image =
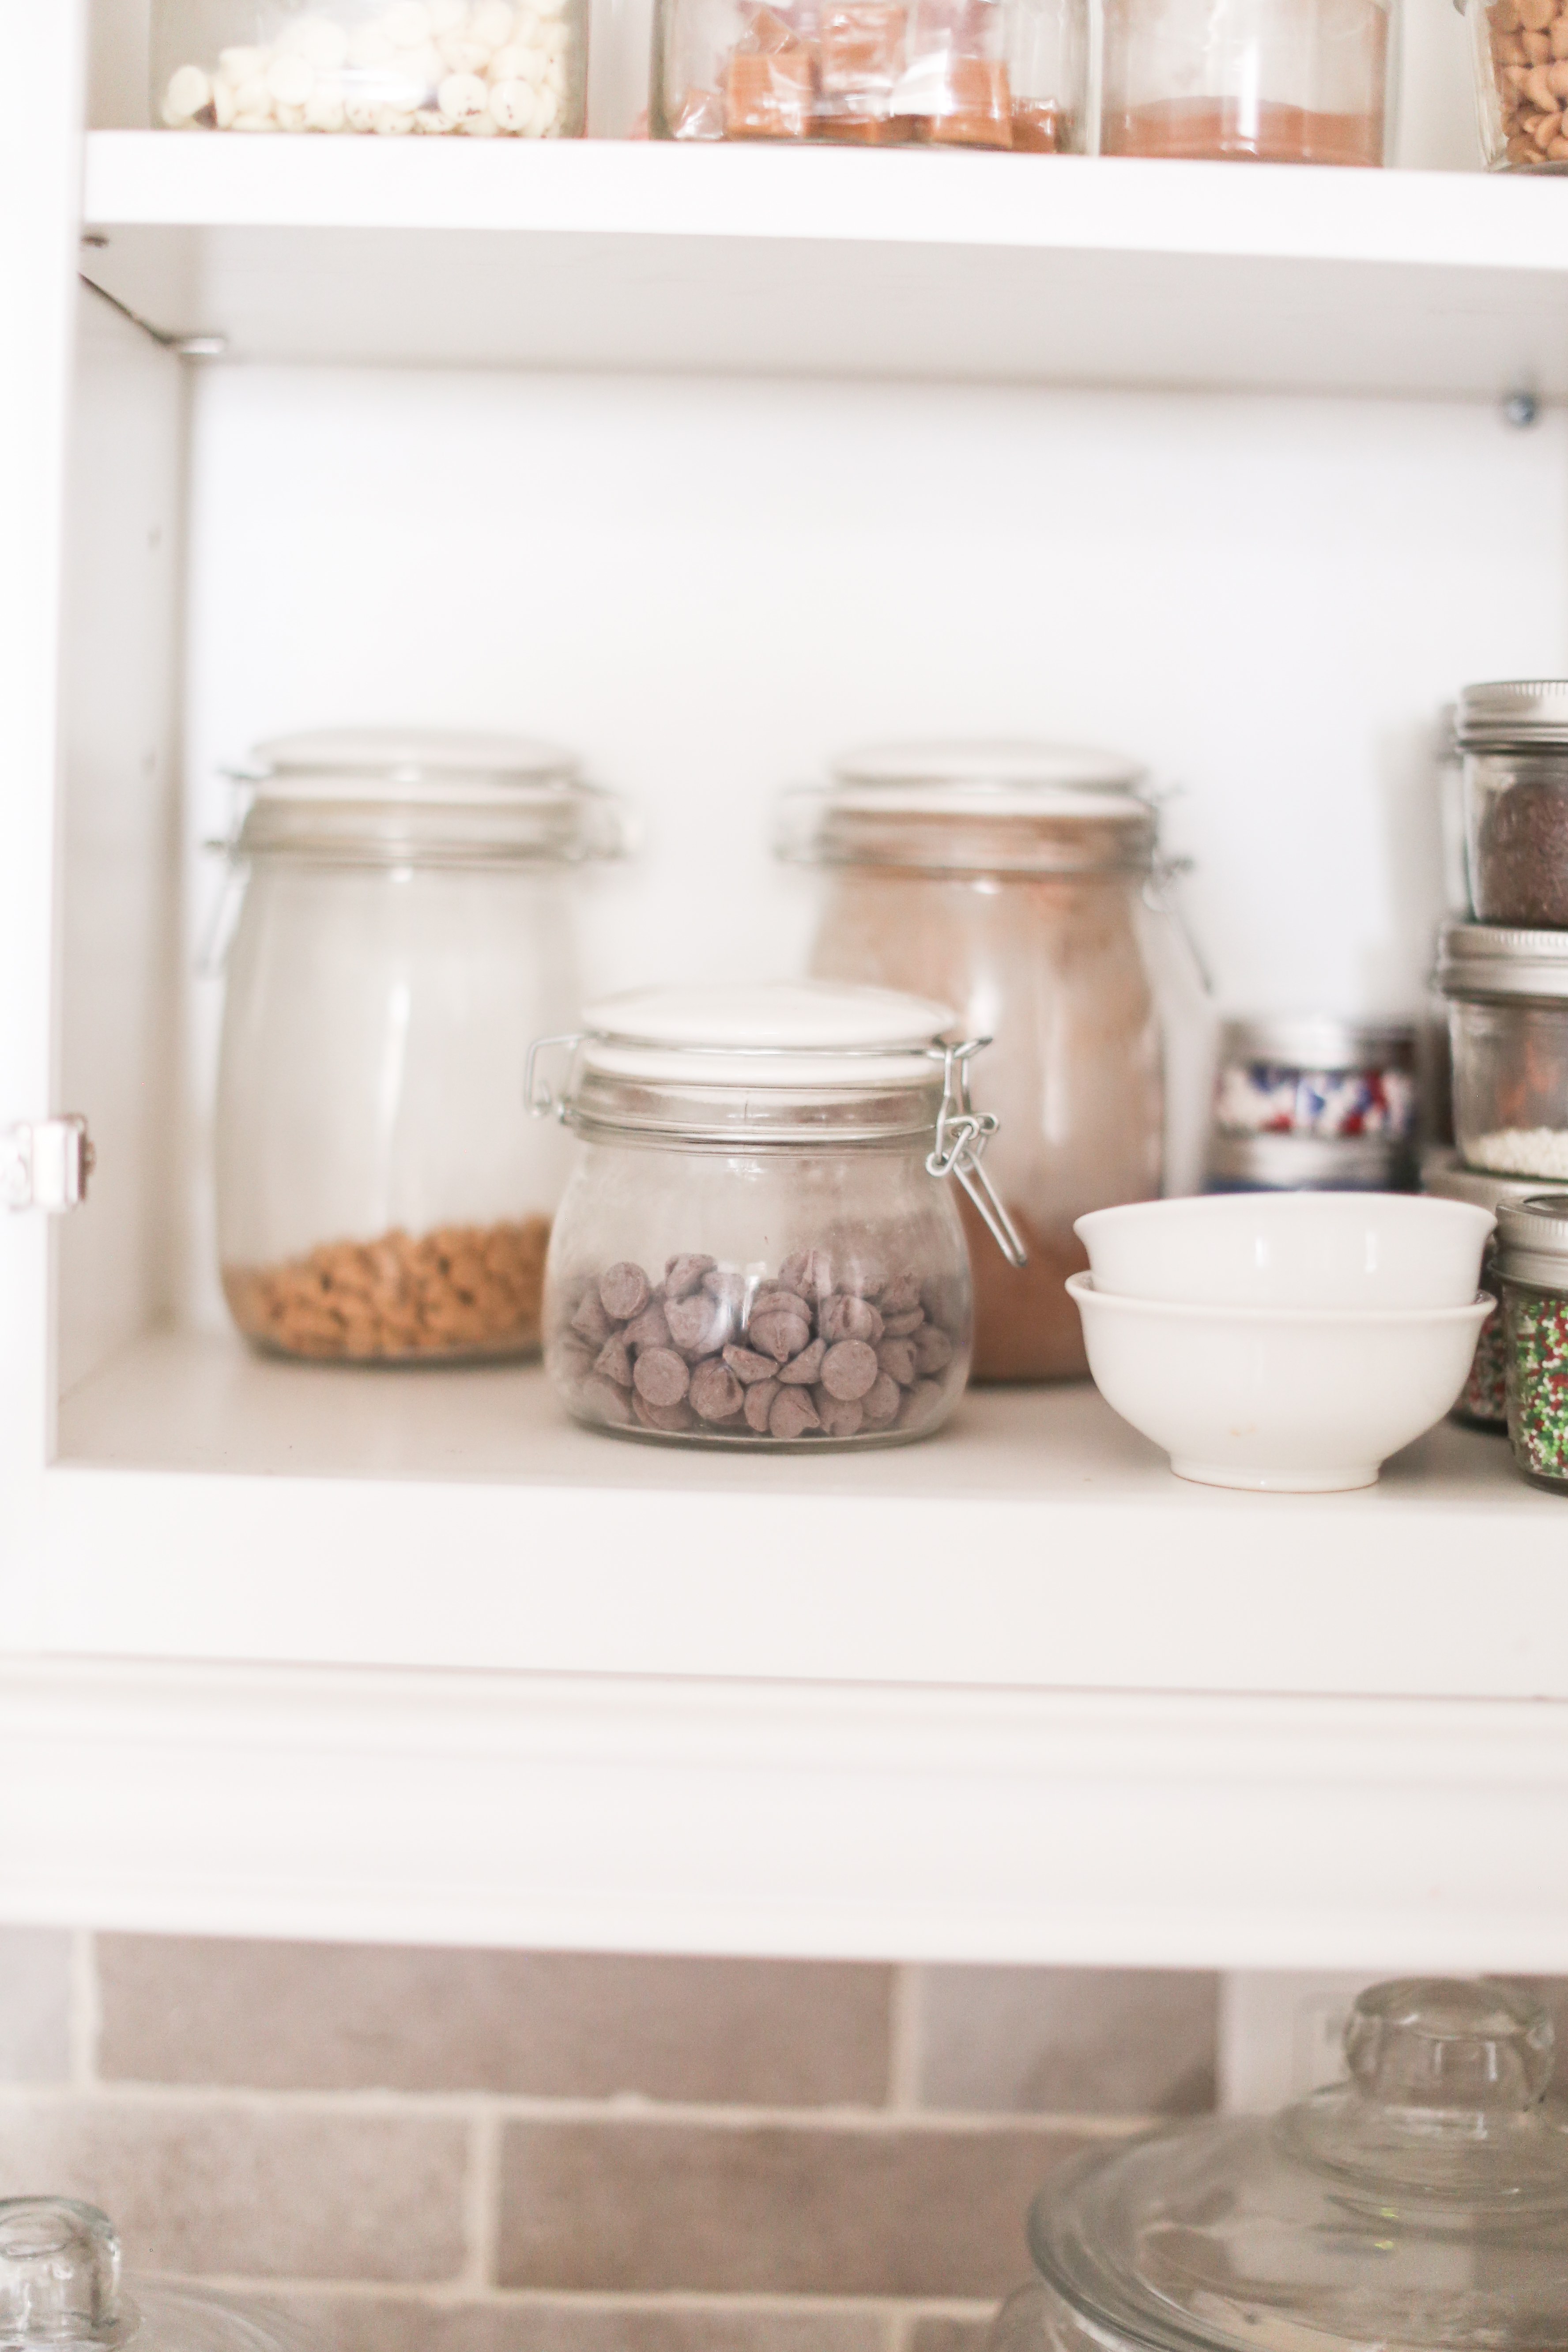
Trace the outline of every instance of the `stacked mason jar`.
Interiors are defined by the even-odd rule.
[[[1436,983],[1448,1003],[1457,1153],[1451,1163],[1428,1170],[1426,1189],[1493,1209],[1499,1230],[1483,1279],[1500,1298],[1500,1310],[1484,1330],[1459,1415],[1479,1426],[1508,1430],[1520,1468],[1535,1483],[1568,1492],[1568,680],[1479,683],[1464,690],[1456,718],[1462,762],[1468,911],[1443,925]]]

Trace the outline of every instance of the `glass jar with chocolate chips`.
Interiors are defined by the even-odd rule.
[[[563,1119],[582,1147],[552,1234],[544,1291],[545,1364],[574,1417],[625,1435],[720,1445],[820,1448],[903,1442],[938,1429],[963,1395],[971,1360],[972,1293],[968,1254],[954,1197],[960,1185],[993,1229],[994,1247],[1017,1254],[1017,1243],[979,1164],[995,1121],[971,1108],[966,1072],[977,1042],[952,1044],[948,1008],[889,992],[806,983],[635,991],[590,1010],[584,1033],[535,1044],[527,1087],[534,1110]]]
[[[823,142],[866,146],[910,144],[1048,153],[1079,152],[1083,147],[1088,58],[1088,0],[658,0],[648,118],[654,136],[689,141]]]
[[[552,747],[497,737],[329,730],[258,746],[248,809],[229,851],[246,887],[227,962],[216,1131],[218,1246],[226,1297],[242,1333],[273,1351],[323,1360],[416,1361],[521,1355],[537,1349],[548,1223],[566,1172],[563,1141],[528,1118],[519,1088],[519,1039],[574,1019],[579,1003],[572,869],[622,846],[617,803],[577,781],[573,761]]]

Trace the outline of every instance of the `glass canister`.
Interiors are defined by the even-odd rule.
[[[1029,1253],[1021,1270],[982,1244],[974,1249],[977,1381],[1039,1381],[1086,1374],[1081,1323],[1063,1285],[1088,1264],[1073,1220],[1091,1209],[1197,1188],[1207,1115],[1211,1034],[1203,975],[1170,906],[1153,808],[1134,791],[1140,771],[1113,756],[1031,744],[940,744],[879,747],[840,761],[831,787],[785,798],[780,853],[827,869],[810,968],[818,977],[910,989],[954,1004],[965,1031],[994,1038],[979,1076],[984,1101],[1000,1114],[1001,1132],[986,1165]]]
[[[813,141],[868,146],[909,143],[1050,153],[1081,151],[1084,142],[1088,63],[1088,0],[657,0],[648,121],[654,136],[681,140]]]
[[[1568,100],[1568,10],[1560,0],[1455,0],[1455,5],[1467,20],[1471,40],[1479,128],[1484,161],[1489,169],[1559,172],[1568,167],[1568,128],[1563,110]]]
[[[1500,1285],[1508,1432],[1517,1466],[1531,1484],[1559,1494],[1568,1494],[1568,1193],[1543,1193],[1499,1208],[1496,1265]]]
[[[586,86],[587,0],[152,0],[153,121],[172,129],[573,138],[584,132]]]
[[[1495,1232],[1486,1244],[1481,1262],[1479,1288],[1500,1301],[1498,1309],[1482,1327],[1467,1383],[1449,1417],[1458,1423],[1495,1434],[1506,1434],[1508,1421],[1506,1393],[1507,1345],[1498,1263],[1498,1237]],[[1539,1179],[1508,1179],[1463,1168],[1453,1152],[1431,1153],[1423,1168],[1422,1190],[1433,1196],[1471,1202],[1500,1216],[1504,1205],[1516,1205],[1539,1192]]]
[[[1003,2309],[990,2339],[991,2352],[1239,2352],[1242,2347],[1343,2352],[1555,2352],[1568,2311],[1568,2140],[1559,2111],[1542,2105],[1554,2058],[1552,2021],[1531,1992],[1509,1983],[1406,1979],[1371,1987],[1357,1999],[1343,2040],[1350,2076],[1269,2116],[1219,2116],[1095,2148],[1056,2169],[1030,2211],[1027,2237],[1039,2277]]]
[[[971,1358],[972,1292],[967,1252],[950,1175],[978,1205],[1005,1249],[1017,1246],[979,1164],[996,1123],[970,1106],[967,1065],[982,1041],[952,1044],[949,1008],[889,992],[806,983],[635,991],[590,1009],[583,1034],[538,1042],[530,1056],[529,1097],[539,1115],[556,1114],[580,1139],[576,1165],[552,1234],[544,1299],[546,1370],[574,1418],[624,1435],[729,1446],[861,1447],[927,1435],[946,1421],[964,1390]],[[559,1086],[547,1074],[552,1055],[567,1057]]]
[[[291,2317],[264,2304],[202,2289],[135,2282],[130,2293],[122,2287],[120,2243],[109,2217],[92,2206],[57,2195],[0,2200],[0,2340],[10,2352],[308,2352],[312,2339]]]
[[[496,737],[328,730],[259,745],[251,801],[232,850],[246,888],[228,957],[216,1109],[217,1225],[224,1292],[247,1337],[291,1356],[386,1361],[517,1355],[536,1349],[548,1223],[565,1175],[563,1145],[525,1115],[521,1057],[528,1036],[568,1024],[580,1005],[573,887],[574,867],[623,846],[616,803],[578,782],[570,758],[546,746]]]
[[[1507,681],[1468,687],[1458,707],[1457,731],[1463,761],[1467,863],[1474,916],[1484,924],[1538,930],[1568,929],[1568,681]],[[1568,89],[1567,61],[1562,71]]]
[[[1417,1035],[1413,1024],[1352,1022],[1321,1014],[1232,1020],[1220,1033],[1206,1190],[1402,1190],[1415,1186]]]
[[[1448,1002],[1456,1139],[1462,1162],[1475,1170],[1568,1182],[1568,931],[1520,930],[1453,921],[1442,927],[1436,984]]]
[[[1395,0],[1231,0],[1223,7],[1205,0],[1104,0],[1100,152],[1112,155],[1381,166],[1393,148],[1397,22]]]

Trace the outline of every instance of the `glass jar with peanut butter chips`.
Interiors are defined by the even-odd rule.
[[[573,876],[586,862],[624,846],[618,803],[581,782],[566,753],[512,738],[332,730],[258,746],[245,819],[227,848],[245,891],[228,953],[216,1113],[217,1240],[225,1296],[242,1333],[272,1352],[338,1361],[421,1362],[520,1356],[537,1351],[549,1221],[567,1173],[565,1140],[528,1118],[518,1088],[518,1036],[566,1025],[579,1006]]]
[[[1516,1465],[1531,1484],[1559,1494],[1568,1494],[1568,1192],[1547,1192],[1499,1205],[1496,1266],[1501,1295],[1508,1429]]]
[[[812,1450],[901,1443],[937,1430],[962,1397],[971,1360],[973,1298],[968,1251],[954,1196],[961,1186],[1002,1252],[1021,1260],[1023,1249],[980,1164],[996,1121],[970,1103],[968,1064],[984,1040],[958,1041],[948,1007],[884,990],[807,982],[636,991],[593,1007],[580,1034],[538,1041],[530,1055],[527,1095],[538,1115],[559,1117],[578,1136],[581,1149],[552,1234],[544,1289],[545,1367],[569,1412],[587,1424],[654,1442]]]

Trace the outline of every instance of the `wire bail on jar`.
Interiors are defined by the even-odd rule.
[[[980,1163],[986,1144],[1000,1124],[994,1114],[975,1111],[969,1095],[969,1060],[992,1041],[987,1036],[944,1047],[943,1099],[938,1117],[934,1147],[925,1162],[928,1172],[937,1179],[954,1174],[1009,1264],[1018,1269],[1027,1264],[1027,1253],[1006,1210]]]

